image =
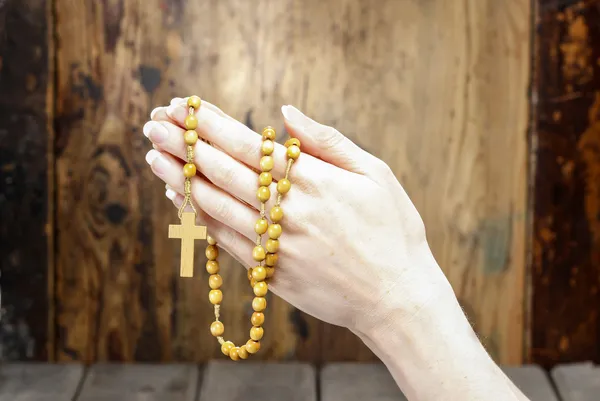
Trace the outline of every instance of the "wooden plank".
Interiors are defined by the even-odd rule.
[[[594,401],[598,400],[600,392],[600,367],[594,365],[590,362],[585,363],[579,363],[563,365],[558,366],[553,369],[551,374],[562,400],[565,401]]]
[[[197,366],[180,364],[160,365],[153,365],[99,364],[91,367],[83,385],[82,389],[77,401],[129,401],[135,399],[142,399],[148,401],[192,401],[196,398],[199,374]]]
[[[314,368],[307,364],[296,363],[292,364],[278,363],[260,363],[246,362],[238,363],[217,361],[209,363],[203,376],[199,401],[227,400],[250,401],[317,401],[316,372]]]
[[[320,376],[320,392],[322,401],[360,401],[364,400],[381,401],[405,401],[407,400],[390,374],[387,369],[383,364],[371,364],[340,363],[326,365],[322,370]]]
[[[367,150],[379,156],[389,164],[415,204],[425,222],[429,243],[438,262],[448,276],[460,301],[492,356],[503,363],[519,364],[523,356],[524,307],[526,182],[529,65],[530,53],[530,0],[467,0],[458,2],[445,0],[327,1],[304,1],[288,15],[306,24],[292,40],[296,54],[285,56],[288,67],[278,87],[287,88],[288,80],[298,82],[295,91],[305,94],[301,101],[287,90],[280,95],[282,100],[293,102],[315,119],[335,126]],[[323,341],[323,360],[341,360],[372,359],[358,340],[346,330],[327,326]]]
[[[504,367],[503,369],[506,374],[523,393],[532,401],[558,401],[558,399],[546,372],[540,367],[536,365],[527,365],[529,366],[511,367]]]
[[[52,349],[46,347],[53,342],[53,325],[51,317],[54,306],[51,291],[53,275],[52,266],[53,231],[52,214],[53,147],[52,124],[52,76],[50,62],[52,45],[49,33],[49,1],[30,0],[14,1],[0,1],[0,212],[0,292],[2,303],[0,314],[0,360],[46,359],[52,356]]]
[[[0,365],[0,401],[71,401],[75,395],[83,375],[83,366],[78,364],[59,364],[13,363]]]
[[[534,114],[533,139],[535,149],[533,217],[532,287],[532,360],[546,366],[571,361],[600,360],[600,262],[600,157],[598,150],[600,143],[600,78],[600,66],[598,59],[600,48],[600,1],[562,1],[541,0],[537,2],[535,49],[535,76],[533,84]]]

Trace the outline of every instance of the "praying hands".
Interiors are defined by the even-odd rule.
[[[386,365],[409,400],[526,400],[488,355],[474,333],[458,303],[451,286],[430,251],[421,217],[393,173],[384,162],[364,151],[335,129],[314,121],[292,106],[282,106],[282,113],[286,128],[291,137],[300,141],[302,153],[289,171],[291,186],[281,204],[283,231],[276,270],[267,288],[301,310],[326,322],[349,328],[364,341]],[[201,222],[221,248],[231,254],[248,269],[256,265],[253,253],[257,233],[255,229],[261,204],[256,191],[260,170],[262,137],[205,100],[196,112],[198,136],[212,144],[201,141],[195,142],[194,159],[197,173],[192,176],[191,199]],[[155,108],[143,132],[155,146],[145,157],[155,175],[167,184],[166,196],[179,208],[184,200],[185,120],[188,115],[187,99],[174,98],[169,106]],[[287,164],[286,147],[276,142],[272,151],[273,163],[270,193],[277,194],[277,183],[285,177]],[[276,200],[272,196],[265,206],[267,211],[271,210]]]

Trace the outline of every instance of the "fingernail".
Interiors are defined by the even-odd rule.
[[[153,149],[148,152],[145,159],[147,163],[151,166],[153,171],[158,175],[162,175],[165,171],[167,166],[166,160],[159,151]]]
[[[151,119],[154,119],[154,117],[156,114],[162,107],[158,107],[156,108],[155,108],[151,111],[150,116]]]
[[[167,189],[165,194],[167,198],[171,200],[172,202],[176,197],[177,193],[174,191],[170,189]]]
[[[168,130],[161,123],[150,121],[145,124],[143,130],[145,136],[149,138],[153,142],[159,144],[167,140],[169,135]]]
[[[166,112],[169,116],[173,116],[177,110],[181,106],[174,104],[172,104],[167,107]]]
[[[284,105],[281,109],[282,114],[287,121],[293,124],[298,126],[303,127],[311,123],[313,121],[305,115],[298,109],[291,105]]]

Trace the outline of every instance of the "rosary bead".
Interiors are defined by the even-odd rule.
[[[261,312],[265,310],[266,309],[267,303],[266,298],[262,297],[255,297],[252,302],[252,306],[254,311]]]
[[[265,317],[263,313],[259,312],[253,312],[252,316],[251,317],[251,322],[253,326],[262,326],[265,320]]]
[[[299,157],[300,153],[300,149],[299,147],[295,145],[291,145],[291,146],[287,148],[287,156],[292,159],[296,159]]]
[[[240,358],[245,360],[246,359],[250,356],[249,355],[246,349],[246,346],[244,345],[242,346],[240,346],[237,350],[237,352]]]
[[[194,115],[188,115],[185,119],[184,123],[186,130],[194,130],[197,128],[198,124],[198,120],[196,116]]]
[[[188,107],[191,107],[197,110],[201,105],[201,101],[200,97],[199,97],[195,95],[189,97],[187,103]]]
[[[237,347],[233,347],[229,352],[229,356],[231,360],[235,361],[239,360],[239,356],[238,352],[239,348]]]
[[[279,241],[275,239],[268,239],[266,242],[265,247],[268,253],[275,253],[278,251],[279,247]]]
[[[263,281],[255,283],[252,287],[253,287],[254,294],[257,296],[262,297],[266,296],[266,295],[268,291],[268,286],[266,282]],[[266,269],[265,271],[265,278],[266,276]]]
[[[220,271],[220,267],[218,261],[214,260],[208,260],[206,264],[206,269],[209,274],[216,274]]]
[[[262,135],[263,139],[268,140],[275,140],[276,136],[275,130],[271,127],[270,126],[263,129]]]
[[[185,132],[184,136],[184,140],[187,145],[195,145],[198,139],[198,135],[196,131],[194,130],[189,130]]]
[[[248,340],[245,347],[246,347],[247,352],[251,354],[256,354],[260,349],[260,342],[255,341],[251,340]]]
[[[268,234],[271,239],[278,239],[280,236],[282,232],[282,229],[280,225],[278,224],[271,224],[268,228]]]
[[[262,186],[268,187],[272,182],[272,177],[271,173],[267,172],[262,172],[259,176],[259,184]]]
[[[254,260],[259,262],[265,259],[266,255],[264,248],[260,245],[256,246],[255,246],[253,250],[253,255],[252,255]],[[256,270],[256,269],[257,268],[253,269]]]
[[[300,142],[297,138],[289,138],[284,144],[285,147],[287,148],[293,145],[294,145],[300,148],[301,147],[301,143]]]
[[[210,245],[216,245],[216,240],[212,237],[209,235],[207,235],[207,243]]]
[[[218,321],[214,321],[211,325],[210,328],[211,334],[216,337],[221,336],[223,335],[224,331],[224,326],[222,322]]]
[[[223,282],[222,277],[218,274],[214,274],[209,277],[209,287],[212,289],[218,289],[222,286]]]
[[[208,260],[216,260],[218,257],[219,253],[218,248],[214,245],[208,245],[206,249],[205,254]]]
[[[260,218],[255,224],[255,232],[260,235],[265,234],[268,228],[268,222],[266,219],[262,218]]]
[[[274,162],[273,157],[269,156],[263,156],[260,161],[260,167],[263,172],[268,172],[272,170],[274,166]]]
[[[266,277],[266,271],[264,267],[262,266],[258,266],[254,268],[252,272],[252,278],[258,282],[263,281]]]
[[[221,350],[224,355],[229,356],[230,351],[236,346],[230,341],[225,341],[221,346]]]
[[[215,289],[216,290],[211,290],[209,293],[209,300],[212,304],[217,305],[221,303],[223,298],[223,296],[221,290]]]
[[[190,163],[186,163],[183,168],[183,172],[185,177],[190,178],[195,176],[196,174],[196,167],[194,164]]]
[[[266,186],[260,186],[257,192],[257,198],[262,202],[266,202],[269,200],[270,196],[270,191],[268,187]]]
[[[247,271],[247,276],[248,280],[251,280],[252,278],[252,274],[253,268],[249,268]]]
[[[266,259],[265,264],[270,267],[274,266],[277,264],[278,258],[278,254],[274,253],[269,253],[266,255]]]
[[[291,187],[291,183],[288,179],[284,178],[280,180],[279,180],[277,184],[277,191],[281,194],[285,194],[289,191]]]
[[[282,207],[276,206],[272,208],[270,212],[270,216],[271,220],[275,223],[277,223],[282,220],[284,215]]]
[[[250,286],[253,287],[257,284],[257,281],[253,278],[251,278],[250,281]]]
[[[252,327],[250,330],[250,338],[255,341],[260,341],[262,338],[264,334],[264,329],[261,327]]]
[[[267,268],[266,269],[266,277],[269,278],[273,277],[275,269],[273,267],[269,267]]]
[[[270,140],[265,140],[262,144],[261,149],[263,154],[266,155],[270,155],[273,153],[274,149],[274,142]]]

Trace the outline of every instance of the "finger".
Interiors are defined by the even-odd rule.
[[[202,178],[195,176],[192,179],[192,198],[199,206],[203,210],[211,217],[222,223],[227,225],[251,240],[255,239],[256,235],[253,229],[255,224],[259,217],[256,212],[233,197]],[[155,175],[160,178],[167,184],[176,191],[180,193],[184,193],[184,178],[182,170],[183,165],[168,154],[152,149],[146,156],[146,160]]]
[[[257,209],[261,206],[256,196],[258,175],[245,165],[237,161],[227,154],[199,140],[195,146],[195,163],[201,173],[214,184]],[[186,159],[186,145],[184,141],[185,130],[169,122],[161,121],[150,121],[144,125],[143,132],[150,140],[162,150],[170,153],[180,159]],[[273,184],[271,190],[276,190]]]
[[[199,135],[211,142],[234,158],[255,169],[260,170],[262,137],[238,121],[229,118],[225,118],[208,107],[204,107],[204,102],[197,113],[199,122],[197,130]],[[286,149],[283,145],[276,143],[272,155],[274,160],[273,177],[277,179],[283,178],[287,164]],[[182,104],[168,106],[166,114],[182,128],[188,112],[183,102]],[[309,166],[317,160],[307,155],[302,155],[297,166],[292,171],[292,179],[302,179],[301,164],[305,164],[309,169],[318,170],[317,166]]]
[[[287,129],[291,136],[298,138],[301,142],[303,151],[307,152],[329,163],[349,171],[365,175],[367,175],[371,164],[371,160],[375,158],[363,150],[334,128],[319,123],[306,116],[292,105],[282,106],[282,111]]]
[[[210,217],[204,212],[201,209],[198,214],[200,224],[205,224],[207,227],[208,234],[216,240],[218,246],[226,251],[231,255],[246,268],[253,267],[256,263],[252,257],[252,251],[254,247],[254,243],[231,228]],[[169,187],[166,191],[166,195],[178,209],[182,204],[184,199],[183,195],[179,194]]]

